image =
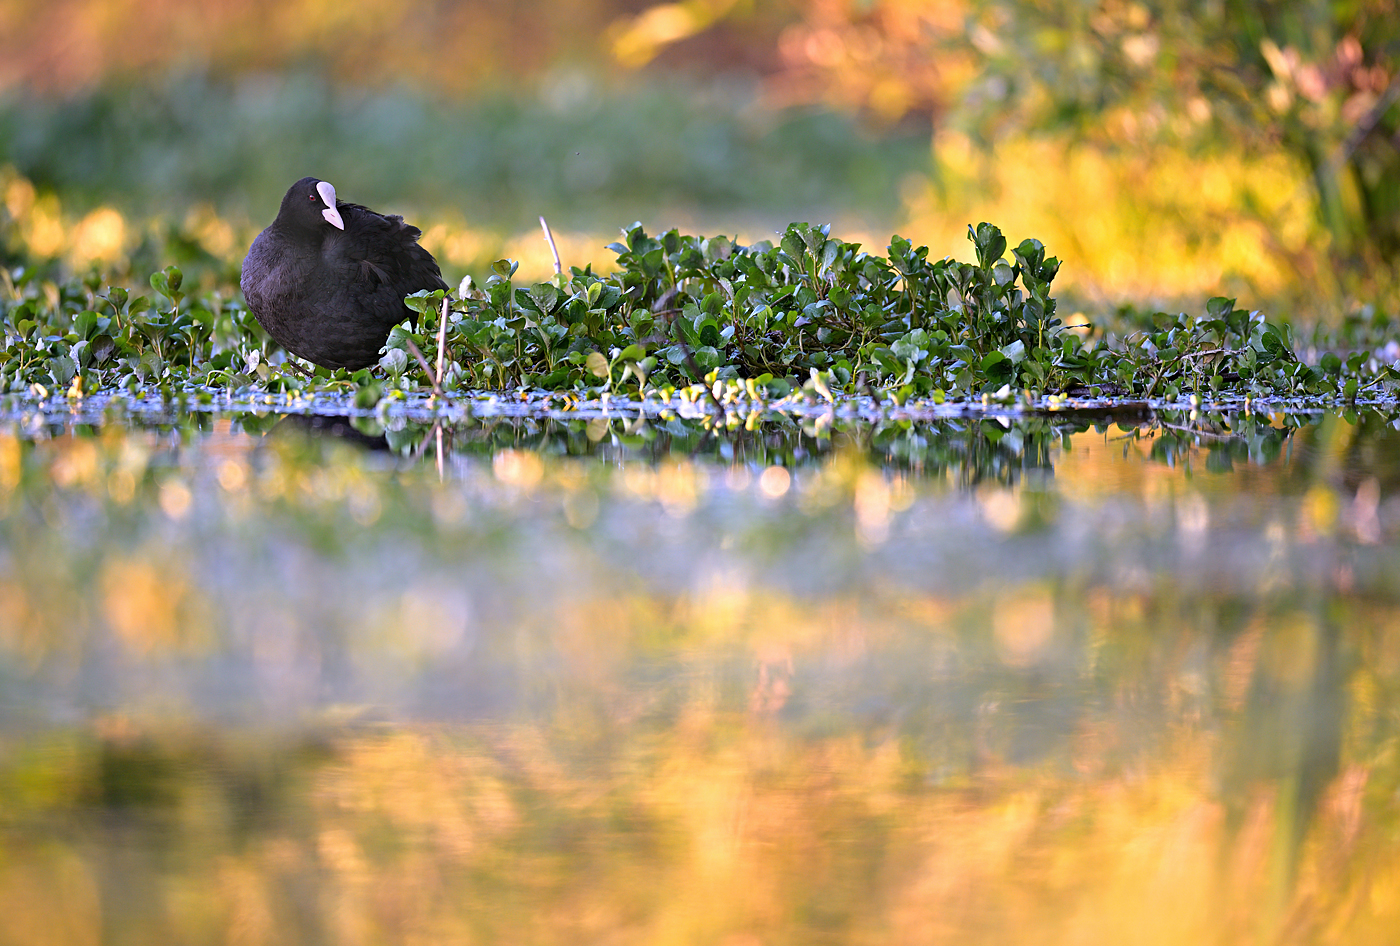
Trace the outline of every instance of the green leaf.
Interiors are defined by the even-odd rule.
[[[1215,319],[1228,319],[1234,308],[1236,300],[1232,298],[1220,297],[1213,297],[1207,303],[1206,307],[1208,316]]]
[[[547,314],[551,313],[558,303],[560,298],[560,293],[556,286],[549,283],[537,283],[529,289],[529,294],[532,300],[542,313]]]
[[[406,370],[408,363],[408,357],[407,352],[399,348],[391,348],[381,356],[379,364],[391,375],[401,375]]]
[[[975,230],[969,225],[969,239],[974,243],[979,267],[985,271],[990,270],[1006,253],[1007,241],[999,229],[993,225],[984,222],[978,224]]]
[[[88,338],[97,326],[99,317],[97,312],[90,310],[86,310],[76,314],[73,318],[73,331],[81,338]]]
[[[110,358],[115,350],[115,344],[111,336],[104,333],[98,335],[90,340],[88,348],[90,359],[89,364],[94,367],[101,366]]]
[[[704,345],[697,348],[693,351],[693,356],[695,360],[703,369],[708,370],[718,367],[722,362],[722,357],[716,348],[708,345]]]
[[[791,225],[782,237],[781,244],[783,250],[795,261],[800,261],[806,252],[807,245],[796,225]]]
[[[980,361],[979,366],[983,372],[989,372],[991,369],[1008,361],[1007,356],[998,350],[987,353]]]

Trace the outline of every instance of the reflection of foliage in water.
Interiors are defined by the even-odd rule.
[[[1359,502],[1364,462],[1397,449],[1392,417],[1326,418],[1274,435],[1261,419],[1232,416],[1110,426],[1107,418],[990,418],[880,429],[792,420],[727,437],[695,421],[627,443],[620,420],[591,440],[587,420],[494,420],[453,434],[441,483],[431,467],[327,438],[240,435],[213,417],[128,433],[114,426],[34,439],[0,437],[0,721],[7,862],[0,871],[0,906],[19,930],[68,901],[71,924],[45,935],[53,943],[103,935],[153,941],[200,938],[237,926],[287,943],[422,935],[429,941],[713,940],[738,934],[805,941],[1120,940],[1147,924],[1171,941],[1266,941],[1282,923],[1303,943],[1340,928],[1351,942],[1385,942],[1397,918],[1379,888],[1398,869],[1385,827],[1393,823],[1396,571],[1400,515],[1383,490],[1373,508]],[[1238,433],[1233,473],[1207,457]]]
[[[443,427],[448,454],[489,458],[502,449],[526,450],[557,456],[593,456],[615,461],[657,462],[680,456],[727,465],[802,467],[842,451],[853,451],[873,465],[926,477],[945,477],[967,486],[987,480],[1012,485],[1028,472],[1053,476],[1054,451],[1073,436],[1092,431],[1146,445],[1151,459],[1168,465],[1187,463],[1204,447],[1207,470],[1226,472],[1236,463],[1265,464],[1277,459],[1294,430],[1315,421],[1322,415],[1290,414],[1270,415],[1244,411],[1212,412],[1197,416],[1183,411],[1150,412],[1139,406],[1036,414],[980,414],[930,419],[871,419],[835,413],[803,417],[772,411],[744,426],[725,428],[707,417],[576,416],[560,415],[487,417]],[[330,418],[243,412],[231,414],[238,429],[255,435],[290,426],[384,447],[410,458],[430,449],[439,424],[399,417],[382,421],[373,417]]]

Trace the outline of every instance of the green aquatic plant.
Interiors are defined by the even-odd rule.
[[[895,236],[883,256],[831,236],[828,227],[792,223],[777,241],[740,245],[723,236],[649,235],[638,223],[611,246],[617,268],[606,273],[575,266],[546,282],[519,285],[516,262],[497,260],[483,284],[466,277],[455,294],[420,291],[406,300],[418,317],[391,330],[378,368],[336,372],[297,361],[263,334],[231,284],[189,290],[177,265],[152,274],[150,296],[104,282],[98,275],[54,280],[36,266],[7,268],[0,291],[5,347],[0,356],[0,392],[38,396],[120,390],[211,398],[221,393],[354,394],[358,407],[412,394],[457,394],[467,390],[549,390],[583,398],[665,396],[764,399],[870,396],[882,401],[991,399],[999,402],[1082,395],[1172,401],[1194,397],[1389,397],[1399,377],[1377,347],[1348,351],[1301,344],[1289,326],[1236,307],[1234,299],[1211,298],[1200,317],[1159,313],[1109,321],[1105,327],[1063,325],[1051,289],[1061,263],[1033,238],[1011,248],[998,227],[983,223],[969,229],[975,260],[931,259],[928,248]]]

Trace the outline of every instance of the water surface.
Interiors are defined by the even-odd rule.
[[[490,416],[439,427],[403,418],[309,419],[243,412],[83,416],[29,412],[0,441],[0,943],[1072,943],[1390,943],[1400,918],[1400,704],[1400,432],[1387,412],[959,416],[926,420],[767,416],[731,428],[688,418]]]

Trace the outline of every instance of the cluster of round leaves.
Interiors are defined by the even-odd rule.
[[[261,331],[251,313],[238,300],[236,287],[223,287],[186,299],[181,271],[173,265],[149,277],[154,296],[138,295],[124,287],[103,286],[99,275],[53,283],[42,278],[40,269],[24,267],[0,270],[0,311],[3,315],[4,349],[0,353],[0,391],[41,396],[51,393],[86,394],[102,389],[172,388],[258,380],[241,372],[251,360],[260,360]]]
[[[801,391],[820,397],[869,394],[903,403],[908,398],[958,399],[1010,392],[1174,399],[1190,393],[1281,396],[1389,394],[1399,375],[1368,350],[1301,361],[1291,331],[1220,297],[1209,301],[1204,316],[1119,317],[1129,330],[1065,329],[1050,290],[1060,264],[1034,239],[1010,248],[998,228],[986,223],[968,229],[976,261],[930,260],[928,250],[895,236],[885,257],[830,237],[828,228],[793,223],[777,241],[748,245],[669,232],[654,238],[636,224],[611,246],[619,268],[601,275],[590,264],[528,287],[515,284],[516,264],[499,260],[482,286],[466,278],[454,299],[440,291],[407,297],[417,316],[392,330],[378,369],[350,373],[296,365],[263,334],[230,285],[186,297],[176,266],[152,275],[150,297],[90,279],[52,283],[21,267],[0,272],[0,308],[6,343],[0,358],[0,392],[81,394],[110,389],[335,391],[353,393],[368,407],[390,392],[539,389],[633,395],[727,382],[762,400]]]
[[[1331,398],[1393,397],[1400,375],[1393,366],[1382,363],[1384,351],[1372,345],[1341,354],[1337,349],[1317,353],[1317,339],[1327,337],[1327,327],[1312,327],[1314,363],[1299,357],[1300,345],[1291,326],[1267,321],[1261,312],[1236,309],[1234,299],[1219,297],[1208,300],[1204,315],[1193,319],[1181,314],[1156,313],[1126,317],[1130,329],[1106,335],[1098,346],[1118,361],[1100,381],[1110,390],[1130,392],[1135,397],[1177,400],[1187,395]]]
[[[794,223],[778,242],[740,246],[722,236],[708,239],[671,232],[652,238],[637,224],[612,246],[621,269],[603,276],[577,267],[548,283],[515,288],[513,264],[501,261],[483,288],[466,287],[452,309],[446,344],[467,387],[620,388],[681,386],[703,381],[746,379],[770,394],[782,395],[805,383],[825,392],[864,393],[878,387],[900,398],[944,389],[969,394],[1017,379],[1028,352],[1043,348],[1060,332],[1049,288],[1059,265],[1036,240],[1026,240],[1005,260],[1006,240],[987,223],[969,231],[979,255],[977,264],[928,260],[928,250],[895,237],[886,257],[862,252],[859,245],[830,238],[828,228]],[[423,315],[414,344],[431,346],[440,293],[409,300]]]
[[[1010,249],[998,228],[986,223],[968,229],[976,261],[930,260],[928,250],[895,236],[884,257],[830,237],[828,228],[793,223],[777,242],[740,246],[721,236],[708,239],[669,232],[654,238],[636,224],[612,246],[621,270],[604,275],[576,267],[546,283],[514,287],[514,264],[500,260],[483,288],[465,285],[448,316],[449,381],[470,388],[536,388],[626,392],[729,380],[776,397],[800,387],[820,396],[874,394],[903,403],[908,397],[966,398],[1007,391],[1175,399],[1191,394],[1275,396],[1346,395],[1390,388],[1399,377],[1367,351],[1324,355],[1316,366],[1300,361],[1290,329],[1235,307],[1234,299],[1211,298],[1202,317],[1156,313],[1121,332],[1065,329],[1050,290],[1060,264],[1034,239]],[[422,313],[417,334],[401,326],[389,346],[431,349],[442,293],[424,294],[408,303]],[[392,354],[388,366],[413,364]]]

